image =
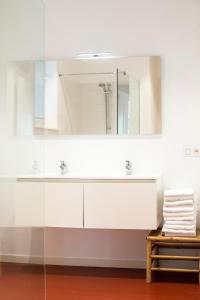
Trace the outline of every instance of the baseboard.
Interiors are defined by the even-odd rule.
[[[36,256],[14,255],[1,255],[1,262],[17,263],[34,264],[46,264],[51,265],[72,266],[93,267],[98,267],[119,268],[125,268],[144,269],[146,265],[146,261],[144,260],[131,260],[109,259],[89,258],[59,257],[47,257],[43,258],[43,257]]]
[[[2,254],[4,255],[0,255],[0,260],[1,262],[10,263],[17,263],[30,264],[34,264],[43,265],[44,263],[44,258],[40,256],[34,256],[20,255],[16,255]]]
[[[121,268],[132,268],[141,269],[145,268],[146,264],[146,262],[142,260],[129,260],[109,259],[88,258],[74,258],[50,257],[46,257],[45,260],[46,264],[53,265],[58,265],[75,266],[100,267]]]

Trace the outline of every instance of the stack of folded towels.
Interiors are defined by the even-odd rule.
[[[169,190],[165,191],[164,196],[163,214],[164,220],[164,225],[162,231],[166,236],[196,236],[196,208],[194,196],[194,191],[191,189],[183,189],[181,190]]]

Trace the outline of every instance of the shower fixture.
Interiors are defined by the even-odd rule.
[[[99,86],[100,87],[103,89],[104,93],[108,93],[108,94],[112,92],[111,87],[111,83],[100,83]]]
[[[111,83],[99,83],[99,87],[102,88],[105,96],[105,111],[106,127],[106,134],[111,132],[110,115],[110,96],[112,92],[112,87]]]

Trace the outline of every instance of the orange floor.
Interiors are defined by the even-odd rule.
[[[41,300],[45,299],[45,282],[46,280],[46,299],[49,300],[126,300],[179,300],[189,299],[194,300],[200,299],[200,287],[197,283],[197,275],[187,274],[183,278],[181,274],[164,275],[157,275],[157,281],[151,284],[145,284],[145,272],[141,270],[103,269],[98,268],[50,267],[46,267],[47,275],[44,281],[43,267],[8,264],[3,264],[1,269],[0,286],[0,300]],[[173,280],[177,282],[168,282]]]

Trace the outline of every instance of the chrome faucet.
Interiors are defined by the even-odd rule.
[[[64,160],[60,160],[60,165],[61,175],[65,175],[67,172],[67,165],[65,161]]]
[[[132,166],[132,165],[131,161],[127,160],[126,159],[125,170],[126,168],[126,173],[127,175],[131,175],[133,171]]]

